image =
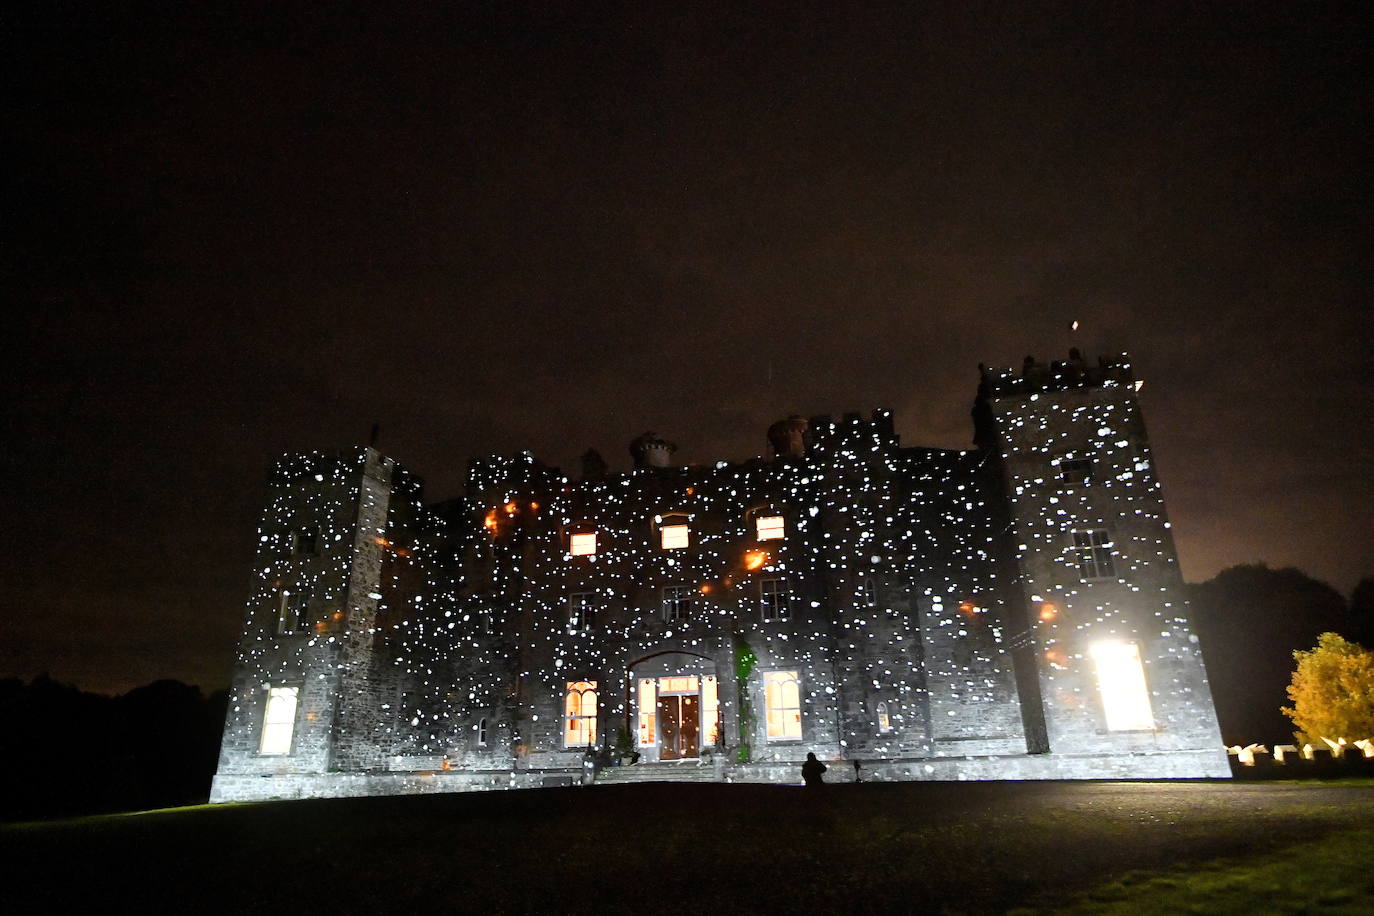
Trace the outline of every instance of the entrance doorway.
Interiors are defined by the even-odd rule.
[[[673,760],[699,757],[699,700],[696,694],[660,696],[658,706],[661,735],[660,760]]]
[[[632,701],[631,722],[635,732],[635,745],[646,762],[700,760],[704,749],[715,746],[720,730],[720,706],[717,676],[707,673],[713,667],[709,659],[673,652],[642,660],[631,667]]]

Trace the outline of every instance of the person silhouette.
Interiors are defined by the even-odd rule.
[[[818,760],[813,752],[808,752],[806,761],[802,765],[802,775],[805,785],[809,787],[820,787],[823,783],[823,774],[829,769]]]

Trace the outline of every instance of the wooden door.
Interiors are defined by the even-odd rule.
[[[660,734],[660,760],[673,760],[680,759],[679,745],[681,708],[678,696],[660,696],[658,703],[658,715]]]

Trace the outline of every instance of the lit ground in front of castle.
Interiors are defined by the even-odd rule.
[[[723,912],[1002,912],[1015,906],[1055,907],[1129,873],[1204,866],[1210,873],[1221,856],[1243,863],[1275,862],[1318,848],[1349,852],[1349,828],[1374,816],[1374,784],[1364,781],[1319,784],[1196,782],[911,783],[826,786],[818,795],[793,786],[643,785],[445,795],[241,804],[0,828],[0,850],[26,881],[12,911],[70,911],[90,897],[145,912],[183,910],[192,902],[234,912],[378,912],[416,909],[467,912],[689,912],[711,907]],[[1340,891],[1336,913],[1374,902],[1363,874],[1354,874]],[[1280,912],[1304,904],[1279,889],[1264,896]]]

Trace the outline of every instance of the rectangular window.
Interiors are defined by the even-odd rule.
[[[319,528],[312,526],[294,530],[292,537],[292,555],[315,555]]]
[[[800,717],[800,696],[798,671],[771,671],[764,673],[767,736],[770,741],[800,740],[802,736]]]
[[[790,619],[791,603],[790,591],[785,580],[779,578],[765,579],[760,581],[762,619],[765,621],[786,620]]]
[[[662,549],[681,549],[689,546],[690,538],[690,530],[688,525],[681,524],[667,525],[660,528],[661,542]]]
[[[1065,459],[1060,462],[1060,474],[1062,482],[1067,485],[1080,484],[1085,484],[1093,480],[1092,467],[1093,463],[1091,459],[1083,458],[1076,459]]]
[[[716,676],[703,676],[702,681],[702,690],[703,746],[713,746],[718,743],[720,732],[720,721],[718,687],[718,682]]]
[[[565,700],[565,724],[564,747],[595,745],[597,732],[597,682],[581,681],[579,682],[568,682]]]
[[[597,550],[597,533],[593,532],[571,533],[569,546],[571,556],[585,556],[594,555]]]
[[[1081,580],[1104,579],[1115,578],[1112,543],[1105,529],[1076,531],[1072,532],[1075,558]]]
[[[304,604],[304,596],[294,594],[284,588],[279,593],[279,599],[278,634],[283,635],[293,634],[299,630],[301,621],[301,610]]]
[[[670,586],[664,588],[663,605],[663,615],[666,622],[672,622],[689,619],[694,615],[695,603],[698,599],[700,594],[696,588],[691,586]]]
[[[757,539],[761,541],[777,539],[783,539],[785,535],[785,521],[783,516],[777,515],[761,516],[756,519],[756,525]]]
[[[656,706],[657,700],[654,679],[640,679],[638,689],[638,725],[637,744],[641,747],[653,747],[656,743]]]
[[[259,752],[263,755],[288,755],[291,751],[296,712],[300,687],[269,687],[267,692]]]
[[[1153,730],[1155,726],[1144,672],[1137,645],[1131,642],[1104,641],[1092,644],[1088,652],[1093,661],[1103,705],[1107,727],[1111,731],[1136,731]]]
[[[568,631],[572,633],[588,632],[595,626],[595,593],[591,592],[569,594],[568,602]]]

